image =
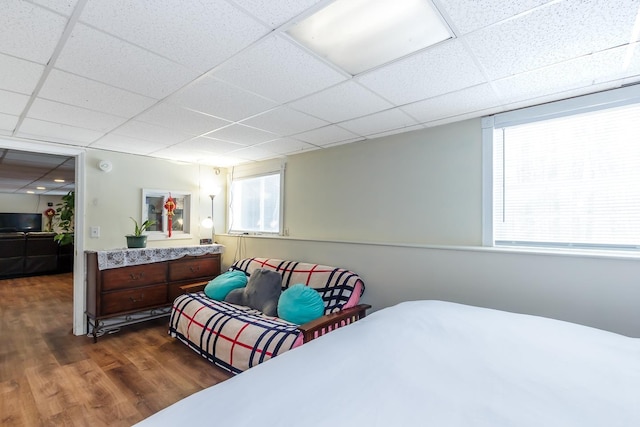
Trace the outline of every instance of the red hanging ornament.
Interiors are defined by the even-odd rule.
[[[174,215],[174,211],[176,207],[175,200],[171,197],[170,193],[169,197],[164,205],[164,208],[167,209],[168,225],[168,237],[172,237],[172,218]]]
[[[47,221],[45,229],[45,231],[49,232],[53,231],[52,224],[52,220],[56,213],[55,209],[49,208],[48,209],[44,211]]]

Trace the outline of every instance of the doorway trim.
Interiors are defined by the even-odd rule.
[[[0,136],[0,148],[67,156],[75,156],[75,192],[74,233],[74,256],[73,279],[73,334],[82,335],[87,333],[84,309],[86,298],[84,252],[84,238],[85,176],[85,161],[86,149],[82,148],[47,142],[37,142],[10,137]]]

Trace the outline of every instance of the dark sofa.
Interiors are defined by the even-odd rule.
[[[55,233],[43,232],[7,232],[0,234],[0,279],[4,278],[45,274],[51,274],[72,271],[73,245],[61,246],[54,240]]]

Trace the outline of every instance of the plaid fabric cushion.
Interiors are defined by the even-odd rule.
[[[203,293],[180,295],[174,302],[170,319],[169,334],[183,342],[199,354],[220,367],[236,374],[291,349],[300,335],[296,325],[277,318],[267,317],[260,312],[249,308],[207,298]]]
[[[341,310],[351,297],[357,283],[361,283],[361,295],[364,291],[364,284],[357,274],[345,269],[315,264],[265,258],[248,258],[234,262],[230,269],[244,271],[249,277],[255,269],[266,268],[280,273],[282,277],[282,291],[295,284],[301,283],[313,288],[321,294],[325,305],[325,314],[333,313]]]

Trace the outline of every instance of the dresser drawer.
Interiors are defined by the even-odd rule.
[[[158,285],[112,292],[102,294],[101,301],[102,315],[116,314],[122,312],[139,310],[155,306],[163,305],[167,303],[167,285]]]
[[[132,288],[155,284],[166,283],[167,262],[158,262],[160,263],[147,264],[110,269],[102,271],[102,290],[106,291]]]
[[[202,278],[212,278],[220,273],[220,258],[218,254],[210,257],[186,257],[179,260],[174,260],[169,263],[169,281],[171,282]]]

